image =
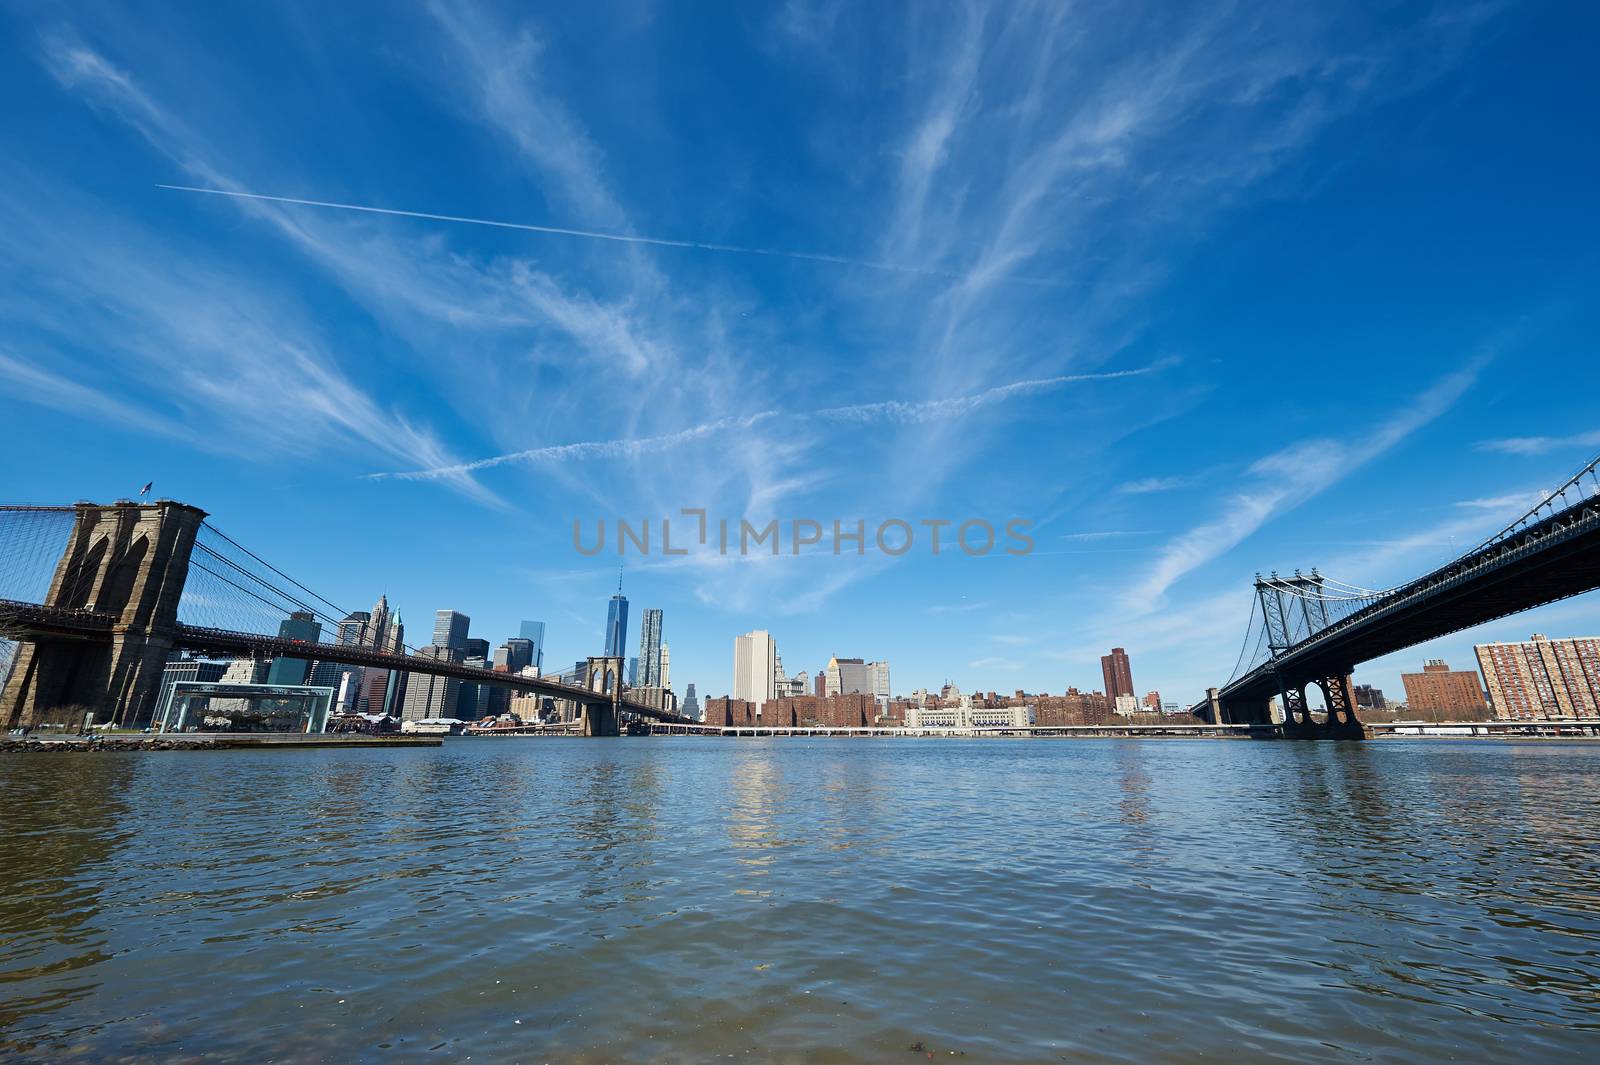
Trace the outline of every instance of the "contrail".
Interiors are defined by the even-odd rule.
[[[729,429],[746,429],[776,416],[778,411],[764,410],[743,417],[718,419],[671,433],[642,438],[549,445],[437,468],[367,474],[363,479],[419,481],[457,476],[509,464],[558,462],[571,459],[603,459],[630,458],[667,449]],[[881,421],[897,424],[911,424],[957,417],[1007,397],[1056,388],[1066,384],[1119,379],[1148,375],[1173,365],[1177,360],[1168,358],[1146,366],[1131,369],[1018,381],[994,387],[978,393],[920,402],[889,401],[822,409],[810,413],[812,417],[860,424]]]
[[[963,272],[835,255],[613,233],[399,209],[279,196],[213,188],[158,184],[160,189],[241,199],[488,227],[633,244],[790,259],[953,279],[965,278]],[[1058,279],[1013,276],[1005,280],[1025,284],[1056,287],[1069,283]]]

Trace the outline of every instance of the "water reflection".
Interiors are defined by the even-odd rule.
[[[29,757],[0,761],[12,829],[0,839],[0,1051],[47,1059],[207,1053],[219,1059],[697,1061],[733,1054],[757,1060],[902,1061],[914,1043],[940,1058],[1007,1061],[1349,1060],[1434,1061],[1452,1056],[1580,1061],[1592,1047],[1600,982],[1600,888],[1591,805],[1600,777],[1600,745],[777,741],[657,740],[462,740],[431,750]]]
[[[100,985],[100,966],[109,956],[102,901],[103,886],[116,873],[111,863],[131,827],[125,824],[130,812],[126,800],[138,763],[134,758],[114,755],[82,756],[31,755],[11,757],[0,763],[0,790],[6,809],[4,831],[0,831],[0,1016],[0,1050],[25,1054],[34,1048],[33,1035],[47,1023],[47,1016],[93,996]]]

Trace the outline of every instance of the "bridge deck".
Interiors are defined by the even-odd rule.
[[[1393,591],[1360,610],[1306,638],[1233,681],[1218,692],[1222,701],[1272,698],[1279,694],[1278,678],[1299,679],[1348,673],[1359,663],[1442,636],[1600,587],[1600,502],[1590,498],[1518,531],[1514,537],[1490,543]]]
[[[174,640],[174,647],[203,652],[240,655],[262,659],[284,657],[447,677],[475,683],[496,685],[587,705],[610,704],[608,695],[542,678],[532,678],[445,661],[387,652],[354,644],[312,643],[253,633],[179,625]],[[22,639],[109,639],[118,620],[109,615],[86,610],[72,610],[0,599],[0,633]],[[660,722],[689,723],[687,718],[623,697],[620,708],[626,713]]]

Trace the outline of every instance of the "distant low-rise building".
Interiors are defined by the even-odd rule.
[[[1383,691],[1370,685],[1363,684],[1355,686],[1355,696],[1358,709],[1382,711],[1387,709],[1387,703]]]
[[[908,707],[905,716],[905,727],[914,729],[943,728],[963,729],[993,727],[1025,728],[1032,724],[1032,712],[1026,704],[987,706],[976,705],[971,696],[964,696],[956,706],[937,705]]]

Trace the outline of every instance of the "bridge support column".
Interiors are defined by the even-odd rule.
[[[1368,733],[1357,717],[1353,686],[1349,670],[1327,676],[1317,677],[1308,682],[1317,686],[1323,694],[1326,711],[1325,719],[1320,722],[1313,718],[1309,709],[1304,685],[1283,685],[1286,713],[1283,727],[1285,737],[1301,739],[1366,739]]]
[[[1327,715],[1323,727],[1325,737],[1343,739],[1367,739],[1368,732],[1357,716],[1357,707],[1351,674],[1348,670],[1317,680],[1318,685],[1324,693]]]
[[[582,731],[583,736],[621,736],[621,707],[623,680],[623,658],[614,656],[588,657],[587,675],[585,687],[591,692],[608,698],[586,703],[583,708]]]
[[[0,723],[8,728],[83,724],[86,717],[130,724],[148,720],[160,695],[162,676],[178,625],[178,610],[192,551],[205,512],[187,505],[165,500],[151,504],[77,505],[74,525],[43,605],[65,610],[85,610],[114,617],[109,640],[42,637],[21,639],[10,676],[0,694]]]

